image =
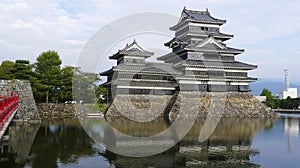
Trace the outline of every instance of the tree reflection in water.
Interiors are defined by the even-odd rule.
[[[77,161],[77,159],[85,155],[91,155],[96,153],[92,148],[92,141],[81,127],[80,123],[76,120],[70,119],[66,119],[62,121],[43,121],[41,128],[40,128],[36,137],[29,157],[30,163],[32,167],[41,167],[41,165],[48,167],[57,167],[58,161],[63,164],[73,163]]]

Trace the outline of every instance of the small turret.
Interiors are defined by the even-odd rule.
[[[134,39],[133,43],[129,44],[131,45],[126,44],[126,47],[121,50],[120,50],[115,54],[109,57],[110,59],[114,59],[118,61],[117,64],[137,64],[144,65],[145,63],[145,59],[149,57],[154,55],[154,53],[150,52],[145,50],[137,44],[136,40]]]

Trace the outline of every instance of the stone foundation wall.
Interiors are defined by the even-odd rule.
[[[270,109],[252,95],[250,93],[240,92],[193,92],[181,91],[173,96],[169,95],[117,95],[106,113],[106,116],[123,116],[125,113],[127,118],[133,116],[139,118],[153,116],[164,116],[173,119],[180,115],[182,115],[186,117],[195,116],[202,118],[209,116],[247,118],[272,118],[277,117],[277,114]],[[123,113],[120,113],[121,109]]]
[[[141,118],[148,117],[163,116],[165,108],[167,108],[168,105],[173,96],[171,95],[144,95],[140,94],[132,95],[118,94],[114,99],[112,103],[106,112],[105,116],[123,116],[124,113],[128,118],[132,117]]]
[[[277,117],[277,114],[270,109],[252,95],[250,93],[240,92],[183,92],[179,92],[177,100],[170,111],[169,116],[171,118],[175,118],[178,114],[182,114],[185,116],[192,116],[197,115],[202,118],[208,116],[236,117],[241,118],[270,118]]]
[[[39,113],[38,115],[37,109],[33,95],[31,87],[30,82],[25,80],[0,80],[0,95],[9,96],[10,96],[11,92],[15,92],[19,94],[19,108],[17,113],[15,117],[15,119],[20,120],[40,120]]]
[[[72,104],[64,104],[44,103],[40,103],[36,105],[38,106],[37,107],[40,117],[43,119],[57,118],[61,119],[65,118],[74,117],[76,116],[75,110],[75,106]]]

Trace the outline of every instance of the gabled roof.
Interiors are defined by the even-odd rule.
[[[226,20],[219,19],[215,18],[209,14],[211,13],[209,12],[207,8],[206,11],[199,11],[189,10],[185,8],[184,8],[181,14],[181,16],[179,20],[178,24],[170,28],[171,30],[175,30],[178,25],[183,22],[187,20],[194,22],[201,23],[205,23],[218,25],[222,25],[226,23]]]
[[[220,25],[226,23],[226,20],[223,20],[215,18],[211,16],[209,11],[208,10],[207,8],[206,11],[199,11],[189,10],[185,8],[184,7],[182,14],[186,19],[190,19],[191,20],[200,22],[215,23]]]
[[[212,46],[209,44],[214,44],[214,46],[216,46],[221,49],[225,49],[226,47],[225,45],[219,42],[215,39],[213,37],[209,37],[197,44],[196,43],[196,47],[200,48],[203,47],[208,46]]]
[[[120,50],[115,54],[109,57],[111,59],[117,59],[123,56],[129,55],[130,56],[137,56],[147,58],[155,54],[152,52],[147,51],[145,50],[137,44],[138,43],[134,40],[129,46],[128,44],[121,50]]]
[[[237,49],[228,47],[224,44],[220,42],[218,42],[214,37],[210,37],[206,39],[197,44],[192,44],[185,47],[185,49],[189,50],[205,52],[210,52],[227,53],[240,54],[244,52],[244,50],[242,49]]]

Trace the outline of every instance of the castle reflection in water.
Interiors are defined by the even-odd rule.
[[[93,128],[86,133],[77,119],[66,119],[63,121],[52,121],[44,120],[41,125],[28,125],[24,126],[17,124],[11,127],[9,133],[10,139],[1,146],[1,154],[0,167],[41,167],[45,165],[53,167],[152,167],[158,168],[165,167],[259,167],[260,165],[268,167],[274,165],[299,165],[297,158],[299,154],[298,150],[299,146],[299,117],[282,117],[276,121],[265,119],[242,119],[222,118],[217,127],[209,138],[203,142],[199,142],[198,137],[201,130],[204,124],[205,120],[197,120],[187,135],[178,143],[167,151],[153,156],[136,158],[119,155],[106,150],[104,145],[95,143],[95,139],[91,139],[89,135],[98,136],[103,142],[106,138],[113,140],[111,135],[107,135],[102,122],[107,121],[118,131],[128,135],[137,136],[149,136],[157,134],[169,127],[170,123],[161,118],[143,124],[122,118],[107,118],[107,120],[96,118],[89,118],[85,120],[85,124]],[[123,143],[116,143],[117,147],[122,148],[127,148],[125,140]],[[269,158],[277,158],[281,155],[280,159],[270,162]],[[274,148],[273,144],[281,144]],[[136,147],[143,144],[135,143]]]
[[[211,136],[205,142],[199,142],[198,137],[203,127],[205,120],[201,119],[197,120],[188,134],[176,145],[163,153],[148,157],[143,157],[137,158],[118,155],[108,151],[105,152],[104,156],[110,159],[111,164],[121,167],[148,167],[221,167],[255,167],[259,165],[250,162],[250,156],[260,153],[256,150],[251,149],[252,137],[260,130],[272,125],[272,120],[266,119],[243,119],[223,118],[221,120]],[[108,118],[111,125],[121,133],[137,137],[141,136],[145,137],[155,135],[169,127],[169,123],[165,122],[164,119],[157,119],[147,123],[148,124],[136,122],[123,118]],[[88,133],[94,137],[99,133],[97,127],[101,127],[97,119],[88,119],[88,121],[84,122],[95,129]],[[123,142],[119,141],[115,143],[117,148],[127,149],[128,150],[132,149],[131,142]],[[144,147],[148,145],[147,143],[136,142],[134,147],[138,148],[142,146]],[[108,137],[111,142],[117,139],[111,139],[111,138],[119,135],[115,134],[114,136],[110,135]],[[101,141],[100,139],[104,137],[100,137],[95,141]],[[108,132],[104,130],[103,132]]]
[[[8,167],[38,167],[46,164],[56,167],[63,167],[64,164],[76,166],[76,164],[82,164],[80,160],[93,160],[97,162],[91,162],[89,166],[101,165],[120,167],[186,167],[213,166],[224,165],[233,167],[250,166],[248,165],[257,166],[250,161],[250,155],[254,155],[259,152],[251,149],[251,139],[258,131],[272,124],[272,120],[248,119],[229,119],[224,118],[220,122],[217,128],[207,141],[199,142],[198,139],[199,134],[204,124],[204,120],[197,120],[190,132],[176,145],[163,153],[148,157],[135,158],[118,155],[104,149],[94,142],[85,132],[77,119],[66,119],[63,121],[49,121],[45,120],[40,126],[28,126],[23,129],[18,125],[11,127],[9,142],[6,145],[6,153],[2,153],[0,162],[1,168]],[[160,118],[142,125],[141,123],[122,118],[110,118],[109,121],[111,125],[119,131],[128,135],[141,136],[150,136],[159,133],[171,124]],[[89,135],[96,134],[105,138],[109,137],[105,133],[105,129],[101,123],[104,122],[104,119],[94,118],[88,118],[85,123],[94,128],[87,132]],[[119,148],[126,148],[126,143],[118,143],[124,145]],[[100,159],[104,157],[106,161]]]

